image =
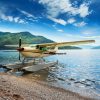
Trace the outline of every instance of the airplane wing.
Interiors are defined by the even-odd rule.
[[[18,45],[3,45],[7,47],[12,47],[17,48],[20,46]],[[33,46],[33,44],[24,44],[20,45],[23,47],[27,47],[31,45]]]
[[[34,45],[38,48],[43,47],[55,47],[56,46],[57,47],[66,46],[79,45],[83,44],[94,43],[96,41],[94,40],[83,40],[81,41],[75,41],[69,42],[65,42],[55,43],[57,42],[51,43],[46,43]],[[18,45],[4,45],[7,47],[17,47],[18,49]],[[22,44],[22,47],[26,46],[25,47],[32,45],[33,44]]]
[[[80,41],[76,41],[68,42],[54,43],[51,43],[39,44],[36,46],[40,48],[41,47],[56,47],[54,46],[58,47],[65,46],[78,45],[84,44],[93,43],[96,41],[94,40],[84,40]]]

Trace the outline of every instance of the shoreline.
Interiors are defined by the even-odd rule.
[[[79,94],[72,92],[68,90],[65,90],[61,88],[59,88],[52,86],[49,85],[45,82],[40,81],[36,80],[27,79],[21,76],[22,77],[18,77],[6,74],[7,73],[0,73],[0,100],[95,100],[87,97],[80,96]]]

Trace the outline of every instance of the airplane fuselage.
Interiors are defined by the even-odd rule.
[[[28,58],[33,58],[46,57],[52,55],[53,55],[57,52],[54,50],[47,50],[43,51],[35,48],[27,47],[22,47],[24,48],[17,49],[21,54],[22,56],[27,58],[30,57]]]

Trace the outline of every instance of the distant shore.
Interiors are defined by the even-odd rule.
[[[95,99],[86,98],[88,97],[83,97],[76,93],[75,93],[62,89],[51,86],[50,86],[45,82],[34,80],[34,81],[32,80],[31,82],[31,79],[27,79],[21,76],[22,77],[18,77],[6,74],[1,73],[0,76],[0,100],[93,100]]]

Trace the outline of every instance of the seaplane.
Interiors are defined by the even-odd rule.
[[[21,37],[19,40],[19,48],[17,48],[17,51],[25,58],[40,58],[49,56],[54,55],[59,53],[57,53],[58,47],[67,46],[69,46],[83,44],[93,43],[96,41],[94,40],[88,40],[76,41],[68,42],[54,43],[56,42],[52,43],[46,43],[33,45],[25,46],[21,44]],[[19,55],[19,59],[20,61],[20,57]]]
[[[25,70],[30,71],[36,71],[47,68],[48,67],[55,65],[57,62],[45,62],[45,60],[43,60],[44,57],[53,56],[51,55],[63,54],[61,53],[56,52],[58,51],[58,47],[66,46],[81,45],[90,43],[94,43],[96,41],[94,40],[84,40],[78,41],[64,42],[56,43],[58,42],[50,43],[45,43],[33,45],[31,44],[27,46],[27,43],[26,46],[22,44],[22,41],[20,37],[19,42],[19,44],[17,50],[19,53],[19,61],[20,59],[20,53],[24,59],[22,62],[22,64],[24,64],[24,67],[21,67]],[[34,60],[34,62],[33,60],[30,64],[28,63],[27,63],[24,62],[26,58],[33,58]],[[35,60],[37,59],[38,58],[42,59],[42,62],[41,59],[40,61],[39,59],[37,65]],[[8,67],[10,66],[11,67],[9,64]],[[18,66],[17,66],[18,68],[20,67]],[[26,67],[25,64],[27,65]]]

